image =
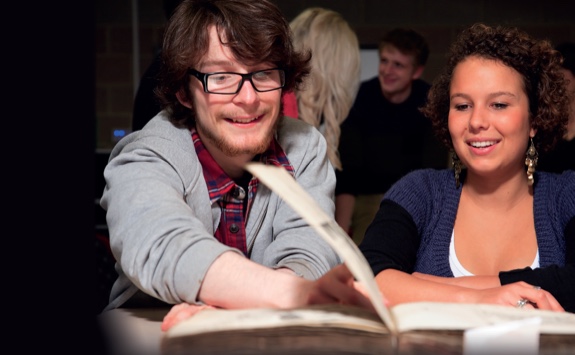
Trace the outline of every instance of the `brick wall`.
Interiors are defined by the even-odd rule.
[[[111,149],[115,143],[113,136],[113,129],[129,129],[131,125],[131,114],[135,89],[140,76],[152,60],[161,40],[161,36],[165,19],[161,0],[98,0],[95,5],[96,11],[96,88],[95,92],[96,112],[96,148],[101,149]],[[137,23],[134,23],[132,15],[137,12]],[[138,28],[135,38],[133,31],[134,26]],[[133,2],[138,5],[134,12]]]
[[[565,41],[575,41],[575,1],[550,0],[420,0],[275,0],[289,21],[306,7],[317,6],[330,8],[343,14],[356,31],[363,47],[372,48],[384,32],[394,27],[412,27],[425,35],[429,42],[431,53],[424,75],[425,80],[432,81],[443,64],[444,52],[460,30],[475,22],[518,26],[536,37],[549,39],[554,43]],[[129,129],[131,125],[131,113],[135,88],[139,79],[160,45],[162,31],[165,21],[161,0],[98,0],[95,5],[96,11],[96,140],[98,149],[109,150],[115,144],[113,129]],[[137,24],[138,31],[133,32],[133,24]],[[133,3],[137,3],[137,12],[133,10]]]

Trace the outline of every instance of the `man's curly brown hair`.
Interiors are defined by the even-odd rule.
[[[183,106],[178,100],[176,94],[182,90],[188,98],[192,98],[189,88],[190,77],[188,70],[197,66],[204,57],[209,47],[209,30],[212,25],[216,27],[221,43],[230,49],[236,60],[247,65],[268,62],[274,67],[282,68],[285,73],[285,84],[282,90],[286,92],[299,88],[310,72],[311,52],[297,52],[293,46],[289,24],[276,4],[270,1],[222,0],[183,0],[171,16],[164,33],[162,51],[161,67],[155,92],[163,109],[167,109],[170,115],[170,119],[175,125],[195,126],[195,111]]]
[[[429,92],[427,102],[420,111],[431,120],[435,134],[449,149],[453,148],[448,128],[448,118],[450,102],[450,85],[455,67],[467,57],[474,56],[499,61],[516,70],[523,78],[524,88],[528,98],[531,124],[537,131],[534,141],[536,148],[541,152],[549,151],[565,133],[568,121],[569,101],[566,89],[566,82],[561,72],[562,57],[547,40],[536,40],[526,33],[516,28],[499,26],[492,27],[478,23],[464,30],[452,44],[447,54],[447,63],[442,72],[435,80]]]

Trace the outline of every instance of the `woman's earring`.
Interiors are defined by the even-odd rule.
[[[451,160],[452,166],[454,170],[454,174],[456,183],[456,187],[459,188],[460,186],[460,179],[459,181],[461,171],[462,169],[462,165],[460,160],[454,150],[451,153]]]
[[[538,154],[534,145],[533,139],[531,137],[530,140],[530,145],[528,149],[526,155],[525,164],[527,167],[528,186],[533,186],[534,182],[534,174],[538,159]]]

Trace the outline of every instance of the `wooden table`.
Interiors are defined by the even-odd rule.
[[[193,344],[173,342],[169,344],[162,343],[162,333],[160,326],[163,318],[169,309],[165,308],[156,309],[118,309],[100,314],[97,319],[105,339],[109,354],[120,355],[161,355],[196,354],[208,355],[217,354],[271,354],[275,355],[292,354],[304,355],[317,354],[382,354],[405,355],[447,354],[459,355],[463,353],[463,331],[451,331],[407,332],[394,339],[391,335],[367,335],[347,334],[342,330],[338,330],[328,337],[310,332],[303,334],[299,332],[291,334],[287,331],[278,336],[276,332],[263,336],[249,336],[239,333],[219,334],[216,341],[214,337],[198,338]],[[557,335],[541,334],[539,355],[575,355],[575,335]],[[496,355],[490,351],[490,355]]]

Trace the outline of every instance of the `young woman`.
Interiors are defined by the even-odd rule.
[[[356,96],[359,87],[361,62],[359,42],[356,34],[341,14],[335,11],[319,7],[312,7],[303,11],[290,22],[290,27],[293,33],[293,44],[295,49],[299,51],[311,51],[311,72],[303,86],[293,94],[297,103],[297,109],[300,119],[312,125],[320,130],[326,139],[328,157],[335,169],[342,170],[342,165],[339,156],[338,149],[340,134],[340,126],[347,117]]]
[[[560,56],[547,41],[537,41],[518,29],[476,24],[465,30],[452,45],[445,70],[432,86],[424,112],[431,120],[437,135],[453,152],[453,170],[419,170],[406,175],[387,192],[373,222],[368,228],[360,248],[370,263],[381,291],[391,304],[414,301],[437,301],[502,304],[512,306],[575,311],[575,171],[569,170],[559,175],[536,171],[538,152],[548,151],[564,134],[568,117],[568,99],[566,95],[566,83],[561,74]]]

